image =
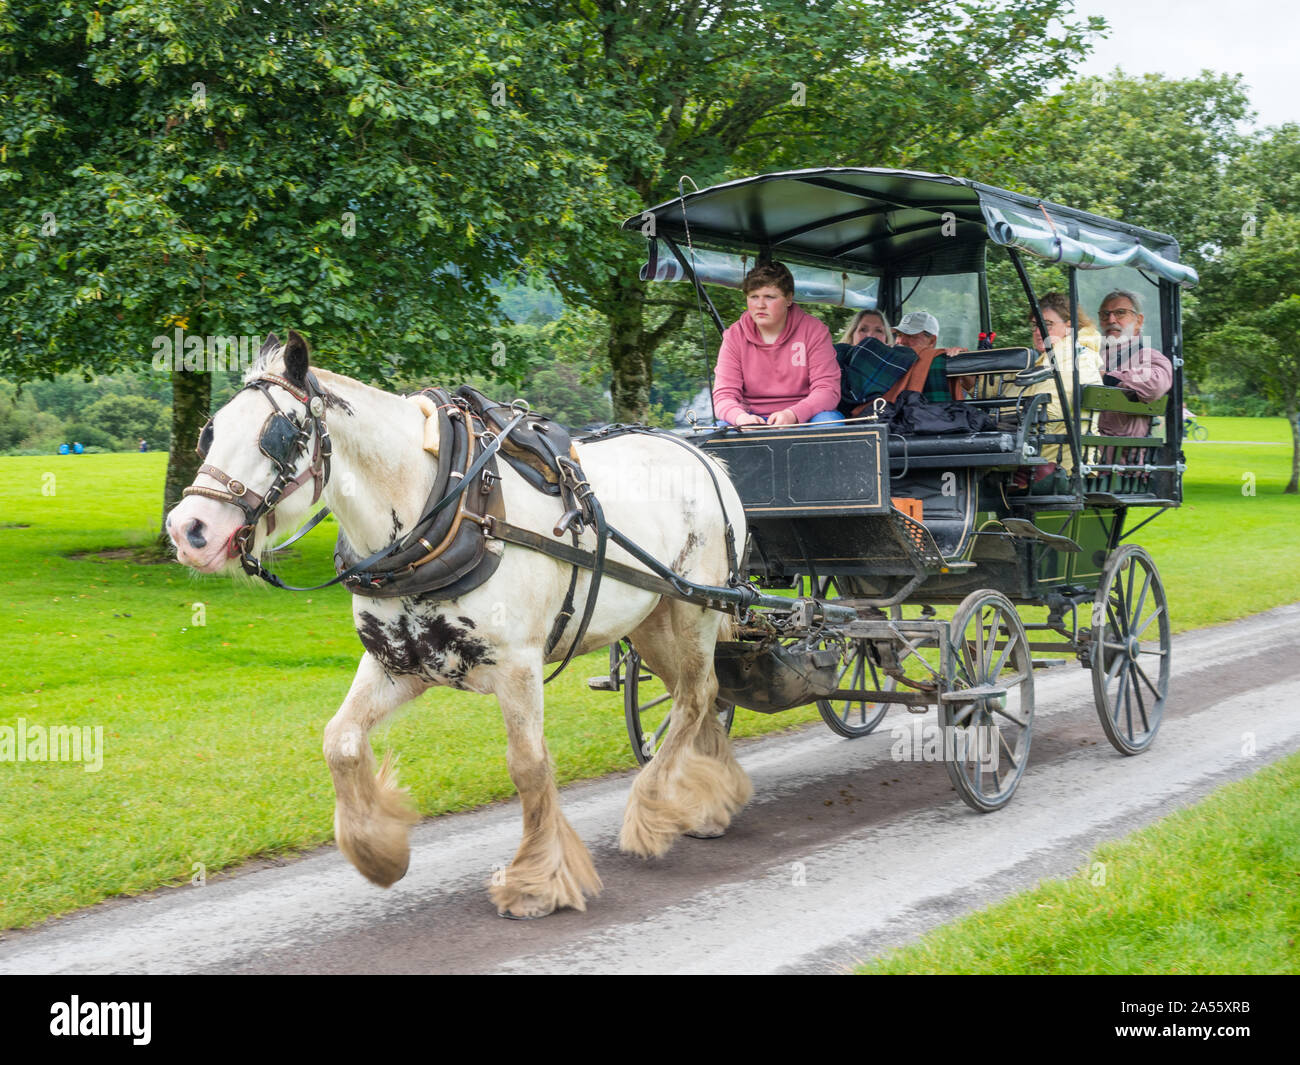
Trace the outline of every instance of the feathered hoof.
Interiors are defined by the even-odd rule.
[[[711,821],[684,832],[687,837],[698,839],[713,839],[723,837],[728,829],[728,824],[715,821]]]
[[[658,803],[637,802],[635,794],[625,810],[624,822],[620,833],[619,844],[621,850],[643,858],[661,857],[669,851],[681,831],[674,819],[663,815],[663,809],[666,804]]]
[[[419,815],[405,789],[397,788],[394,768],[391,758],[385,761],[375,778],[369,801],[358,807],[340,802],[336,805],[335,828],[336,841],[340,851],[372,883],[387,888],[402,878],[408,870],[410,855],[409,828],[419,820]]]
[[[548,916],[557,909],[555,901],[541,896],[525,893],[500,891],[494,886],[491,893],[496,904],[498,916],[513,920],[532,920]],[[508,902],[504,901],[512,895],[514,900]]]

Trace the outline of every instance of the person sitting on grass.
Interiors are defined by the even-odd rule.
[[[788,268],[778,262],[757,266],[743,280],[747,311],[724,332],[715,373],[713,396],[715,415],[720,421],[737,426],[756,425],[786,425],[844,420],[837,408],[840,400],[840,371],[830,333],[826,325],[794,304],[794,280]]]

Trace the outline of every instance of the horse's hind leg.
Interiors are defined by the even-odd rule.
[[[647,857],[664,854],[682,832],[703,836],[721,835],[734,815],[752,795],[752,786],[735,757],[713,707],[717,692],[712,656],[721,619],[717,614],[681,603],[665,601],[631,637],[648,666],[665,680],[673,694],[672,718],[666,739],[650,763],[636,776],[626,810],[620,841],[621,849]]]
[[[338,849],[371,881],[386,888],[405,875],[409,860],[408,831],[419,816],[404,790],[397,788],[391,752],[376,775],[374,756],[368,740],[369,732],[395,709],[428,688],[427,681],[407,676],[390,677],[369,653],[364,655],[344,704],[325,728],[324,753],[332,775],[336,794],[335,832]]]
[[[494,875],[490,892],[501,916],[520,918],[542,917],[563,906],[585,911],[585,896],[598,894],[602,886],[587,849],[560,810],[557,791],[543,735],[543,708],[541,660],[535,665],[504,666],[496,690],[508,734],[507,766],[520,797],[523,815],[523,838],[512,863],[500,874]]]

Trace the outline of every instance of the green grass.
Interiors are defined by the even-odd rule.
[[[1216,790],[1208,799],[1127,837],[1096,849],[1081,872],[1067,880],[1053,881],[942,928],[857,970],[867,974],[1271,974],[1300,972],[1300,832],[1300,755],[1294,755],[1248,778]]]
[[[18,927],[110,897],[190,880],[196,862],[211,872],[252,857],[314,846],[332,835],[332,786],[320,751],[323,728],[345,695],[360,654],[345,594],[336,589],[292,596],[249,581],[197,577],[174,564],[148,565],[69,555],[148,542],[157,526],[166,455],[143,454],[0,458],[0,630],[6,651],[0,666],[0,724],[102,726],[105,750],[103,770],[88,774],[79,764],[0,762],[0,927]],[[1189,444],[1188,503],[1137,534],[1162,568],[1177,629],[1219,622],[1300,599],[1300,573],[1294,563],[1300,499],[1279,495],[1289,471],[1290,449],[1208,444]],[[391,747],[401,754],[401,777],[425,815],[470,808],[514,793],[504,765],[504,729],[494,699],[436,688],[409,706],[374,737],[379,754]],[[607,669],[604,653],[577,660],[547,691],[547,741],[562,782],[634,767],[618,695],[588,691],[585,679]],[[288,575],[293,583],[315,582],[332,573],[332,524],[308,536]],[[738,710],[733,735],[746,736],[799,726],[818,717],[814,707],[770,717]],[[1285,441],[1286,425],[1277,419],[1252,427]],[[1256,473],[1256,496],[1242,496],[1242,471]],[[1218,423],[1248,419],[1206,419],[1213,439],[1229,439]]]

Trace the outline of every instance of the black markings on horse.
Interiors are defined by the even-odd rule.
[[[384,620],[368,612],[360,612],[357,623],[357,633],[363,645],[390,673],[421,676],[429,680],[461,687],[468,672],[478,666],[495,664],[487,642],[470,634],[471,622],[467,628],[453,624],[440,614],[425,616],[412,609],[407,609],[392,619]]]

